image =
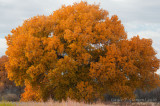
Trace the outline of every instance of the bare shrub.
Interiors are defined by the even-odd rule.
[[[18,101],[19,99],[19,97],[15,94],[7,94],[2,96],[2,101]]]

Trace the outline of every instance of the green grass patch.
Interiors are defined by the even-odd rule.
[[[16,106],[16,104],[11,102],[0,102],[0,106]]]

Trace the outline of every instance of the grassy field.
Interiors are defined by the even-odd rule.
[[[56,102],[0,102],[0,106],[105,106],[105,105],[100,103],[96,104],[89,104],[74,102],[71,101],[67,102],[60,102],[62,103]]]
[[[46,103],[42,102],[0,102],[0,106],[160,106],[160,103],[147,102],[141,103],[143,102],[129,103],[123,103],[113,102],[109,102],[104,104],[102,103],[90,104],[86,104],[82,102],[80,103],[72,101],[67,101],[69,102],[60,102],[62,103],[56,102],[44,102]]]

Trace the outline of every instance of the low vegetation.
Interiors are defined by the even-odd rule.
[[[97,103],[87,104],[83,102],[68,101],[56,102],[50,101],[48,102],[0,102],[0,106],[156,106],[160,105],[160,103],[150,102],[132,102],[134,103],[126,102],[111,102],[101,103]]]

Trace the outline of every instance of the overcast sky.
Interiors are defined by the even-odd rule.
[[[94,3],[99,4],[100,2],[100,7],[108,11],[110,15],[111,16],[115,14],[118,15],[119,19],[123,22],[122,23],[125,27],[125,29],[128,34],[128,38],[138,35],[142,38],[151,38],[153,41],[153,46],[154,48],[157,52],[157,57],[160,58],[160,0],[86,0],[84,0],[89,2],[87,3]],[[69,5],[74,3],[75,2],[79,2],[82,0],[0,0],[0,56],[4,55],[7,47],[6,45],[5,36],[7,36],[14,27],[15,29],[18,25],[22,25],[23,21],[31,17],[38,15],[49,15],[54,11],[60,8],[62,4]],[[157,72],[160,73],[160,71]]]

